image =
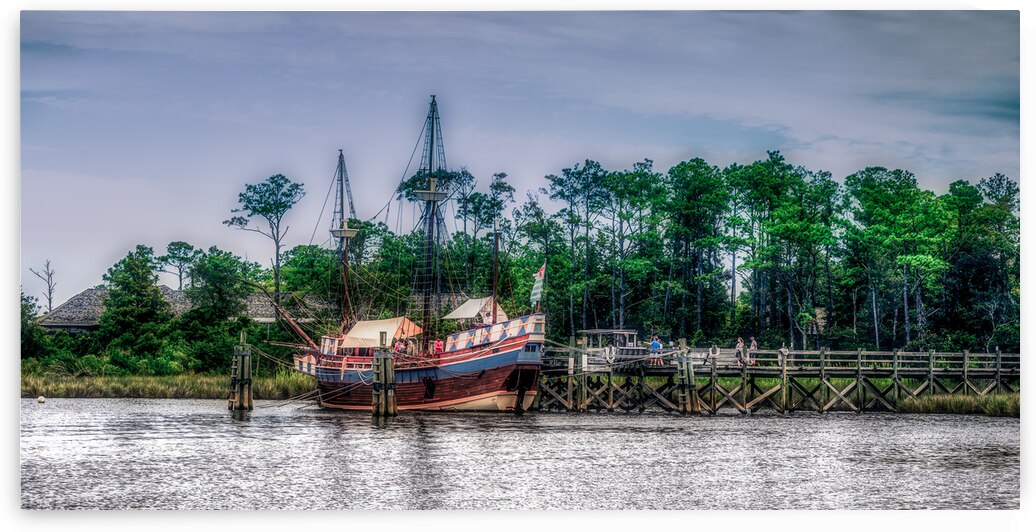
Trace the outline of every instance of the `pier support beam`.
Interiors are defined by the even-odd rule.
[[[576,402],[576,411],[581,412],[587,411],[588,400],[587,381],[588,364],[587,355],[587,338],[584,336],[582,340],[583,349],[576,353],[576,359],[578,363],[578,373],[576,376],[576,385],[577,389]]]
[[[239,345],[235,346],[232,364],[230,391],[228,405],[228,409],[234,411],[249,411],[253,409],[252,385],[251,351],[246,341],[246,334],[242,331]]]
[[[398,412],[395,390],[395,381],[394,362],[391,352],[380,351],[375,354],[373,366],[372,415],[376,417],[389,417],[396,416]]]

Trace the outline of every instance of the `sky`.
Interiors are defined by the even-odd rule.
[[[262,236],[225,227],[242,188],[279,172],[305,185],[306,196],[287,216],[287,246],[326,241],[328,210],[319,218],[341,148],[345,153],[358,217],[371,218],[383,208],[406,168],[424,121],[430,94],[437,94],[449,166],[469,168],[484,191],[493,172],[507,172],[520,200],[546,183],[543,177],[590,158],[616,171],[648,157],[662,173],[680,161],[699,156],[718,166],[764,159],[767,150],[779,150],[793,164],[831,172],[838,179],[870,165],[914,171],[921,186],[943,193],[954,179],[977,181],[998,171],[1019,180],[1019,17],[1016,11],[721,12],[427,12],[423,13],[157,12],[22,12],[20,23],[21,284],[27,293],[41,297],[44,284],[29,272],[49,259],[57,274],[55,305],[100,282],[106,270],[139,243],[163,253],[168,242],[181,239],[203,249],[213,245],[269,266],[273,246]],[[162,283],[175,287],[176,279],[163,274]]]

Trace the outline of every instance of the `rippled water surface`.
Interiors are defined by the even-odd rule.
[[[21,506],[36,509],[376,509],[607,509],[1007,508],[1019,507],[1019,420],[969,416],[869,414],[680,417],[664,415],[569,414],[406,414],[377,426],[368,416],[260,402],[245,419],[234,420],[223,401],[165,400],[52,399],[41,405],[29,399],[21,402]]]

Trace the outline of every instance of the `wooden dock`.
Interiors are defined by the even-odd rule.
[[[535,408],[544,411],[610,411],[643,412],[651,410],[677,413],[714,415],[726,411],[749,414],[766,408],[781,413],[801,411],[897,412],[903,399],[934,394],[981,395],[1018,392],[1020,384],[1020,355],[1001,353],[873,351],[812,351],[760,350],[744,353],[731,349],[712,348],[663,351],[634,359],[619,358],[604,364],[588,362],[587,352],[576,349],[545,355]]]

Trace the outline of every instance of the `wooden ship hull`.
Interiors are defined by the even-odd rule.
[[[394,387],[399,410],[444,410],[499,411],[527,410],[535,399],[544,336],[544,314],[532,314],[489,326],[480,327],[452,335],[446,339],[444,353],[422,357],[393,352],[395,379]],[[295,357],[295,369],[317,378],[320,406],[334,409],[371,411],[374,374],[372,351],[385,348],[366,349],[338,347],[325,341],[323,345],[328,352],[308,350]]]

